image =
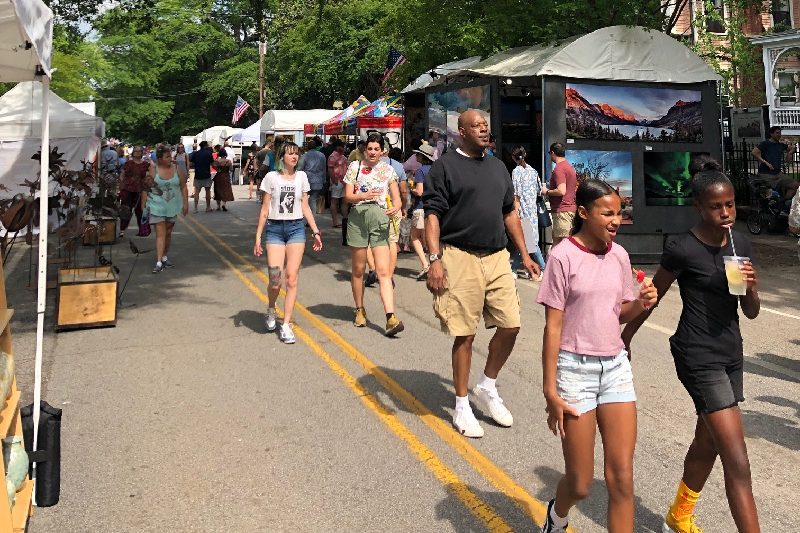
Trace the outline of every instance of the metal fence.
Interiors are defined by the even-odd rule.
[[[752,154],[753,149],[757,147],[758,143],[748,143],[744,141],[737,144],[727,144],[725,153],[726,169],[733,184],[736,192],[737,204],[742,205],[751,205],[751,191],[747,181],[749,177],[755,177],[758,172],[759,162]],[[786,175],[796,180],[800,179],[800,154],[796,150],[791,160],[784,159],[782,169]]]

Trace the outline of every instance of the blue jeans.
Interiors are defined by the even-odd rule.
[[[311,189],[308,194],[308,202],[312,213],[316,213],[318,199],[322,192],[322,189]]]
[[[306,242],[306,235],[304,221],[303,219],[280,221],[282,220],[273,220],[269,219],[266,228],[266,244],[272,244],[285,245]]]
[[[544,272],[545,266],[545,261],[538,245],[537,244],[533,250],[528,250],[529,254],[534,257],[533,258],[539,266],[542,272]],[[517,249],[512,256],[512,272],[516,272],[520,266],[522,261],[521,253]]]

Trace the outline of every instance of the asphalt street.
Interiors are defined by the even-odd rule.
[[[300,276],[295,345],[285,345],[265,330],[266,260],[252,255],[258,206],[241,186],[227,212],[191,214],[176,225],[170,259],[177,266],[158,275],[151,274],[155,251],[141,256],[124,295],[116,327],[54,334],[55,291],[50,291],[44,349],[44,399],[63,410],[61,502],[55,507],[34,509],[30,532],[266,531],[271,532],[536,531],[563,467],[559,439],[547,431],[541,387],[541,347],[545,313],[535,302],[538,283],[519,280],[523,325],[513,354],[498,380],[498,387],[516,421],[512,428],[501,428],[475,409],[487,432],[481,440],[460,437],[450,425],[454,405],[449,338],[440,331],[425,284],[414,279],[420,265],[414,255],[401,254],[396,275],[396,311],[407,327],[395,340],[382,336],[384,317],[377,289],[367,289],[368,328],[354,329],[348,253],[327,215],[317,215],[325,248],[317,254],[308,246]],[[798,525],[796,497],[800,487],[800,319],[799,270],[797,264],[764,267],[760,272],[764,309],[756,321],[741,320],[746,354],[744,421],[762,532],[789,531]],[[660,531],[664,513],[673,498],[695,422],[690,399],[676,377],[667,342],[679,319],[680,303],[675,286],[634,342],[633,355],[639,429],[635,461],[636,531]],[[36,292],[26,291],[29,262],[27,247],[19,246],[5,266],[9,304],[17,310],[12,324],[19,385],[27,404],[32,398]],[[708,533],[736,531],[726,501],[721,466],[718,462],[696,508],[698,522]],[[570,525],[580,533],[605,531],[606,497],[602,474],[602,450],[598,438],[593,493],[570,514]],[[471,386],[481,374],[491,332],[481,329],[475,344]],[[114,247],[112,259],[124,280],[134,263],[126,239]],[[128,233],[141,250],[152,249],[155,239],[133,237]],[[91,262],[91,248],[81,250],[82,263]]]

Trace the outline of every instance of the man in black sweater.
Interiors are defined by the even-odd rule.
[[[534,279],[540,274],[539,267],[527,253],[520,220],[514,208],[514,187],[506,167],[500,159],[484,155],[489,142],[488,123],[478,111],[471,110],[460,115],[458,125],[463,144],[455,151],[448,151],[435,162],[425,183],[423,197],[430,265],[427,284],[434,297],[434,309],[441,322],[442,330],[455,337],[452,353],[456,406],[453,423],[461,434],[470,437],[483,437],[484,431],[473,414],[467,395],[473,342],[482,315],[487,328],[497,327],[489,346],[489,353],[484,372],[473,392],[482,410],[502,426],[512,426],[513,418],[497,392],[495,381],[513,348],[520,325],[519,299],[510,266],[506,230],[522,255],[524,266]]]

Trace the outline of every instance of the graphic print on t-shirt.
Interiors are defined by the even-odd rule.
[[[293,214],[294,210],[295,202],[295,196],[296,194],[294,186],[282,186],[280,192],[280,205],[279,212],[283,214]]]

